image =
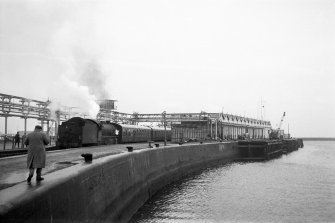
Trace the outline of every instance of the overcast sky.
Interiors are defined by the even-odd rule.
[[[284,110],[287,115],[283,125],[286,131],[289,124],[291,133],[295,136],[335,137],[335,28],[335,0],[265,0],[261,1],[251,0],[168,0],[77,1],[0,0],[0,93],[8,94],[40,100],[52,99],[68,106],[80,106],[93,115],[97,109],[93,100],[106,98],[118,100],[118,110],[122,112],[158,113],[165,112],[223,112],[255,118],[261,118],[261,99],[264,106],[263,116],[276,127]],[[23,120],[18,124],[10,125],[9,131],[20,130]],[[0,129],[3,133],[3,118],[0,119]]]

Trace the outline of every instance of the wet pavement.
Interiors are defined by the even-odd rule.
[[[42,175],[43,175],[62,169],[84,162],[84,158],[80,154],[87,153],[92,153],[94,159],[115,154],[123,153],[128,152],[126,146],[132,146],[134,150],[148,148],[148,143],[137,143],[135,144],[126,144],[110,145],[98,146],[75,148],[63,150],[49,151],[47,152],[46,167],[42,171]],[[25,181],[28,175],[28,170],[26,164],[26,159],[27,155],[19,155],[19,156],[0,158],[0,190],[4,189]],[[160,146],[162,146],[164,142],[160,142]],[[34,175],[33,181],[35,180],[36,174]],[[176,144],[168,144],[168,146],[174,145]]]

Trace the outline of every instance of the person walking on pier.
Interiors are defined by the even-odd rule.
[[[20,135],[18,131],[14,138],[15,140],[15,149],[17,144],[18,149],[19,147],[20,149]]]
[[[32,178],[33,177],[35,168],[36,168],[36,181],[41,181],[45,179],[41,177],[42,168],[45,168],[46,156],[45,146],[49,144],[49,138],[46,134],[42,132],[42,127],[38,125],[37,125],[32,133],[28,134],[25,140],[25,146],[26,144],[28,148],[27,165],[27,166],[29,170],[29,175],[26,182],[30,183]]]

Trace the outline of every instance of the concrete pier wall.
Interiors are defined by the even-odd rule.
[[[124,153],[98,159],[89,164],[80,164],[46,175],[46,181],[39,185],[34,183],[30,186],[24,183],[0,191],[0,222],[126,222],[146,200],[158,190],[168,183],[179,178],[192,171],[198,170],[205,166],[229,162],[238,156],[237,142],[202,144],[139,150],[129,153]]]

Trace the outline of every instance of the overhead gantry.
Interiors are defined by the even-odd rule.
[[[267,121],[239,116],[230,114],[218,113],[208,113],[204,112],[194,113],[167,113],[167,112],[152,114],[141,114],[136,112],[132,114],[119,112],[112,109],[107,109],[101,106],[99,112],[95,118],[99,121],[110,121],[118,123],[138,124],[141,123],[157,123],[162,126],[171,126],[172,124],[190,121],[209,120],[211,131],[216,137],[219,127],[226,135],[230,135],[234,137],[249,132],[248,129],[252,130],[254,134],[264,136],[271,127],[271,123]],[[57,128],[61,121],[65,121],[74,116],[85,117],[88,115],[74,112],[71,107],[62,106],[56,110],[51,110],[51,100],[43,101],[31,99],[10,95],[0,93],[0,117],[5,117],[5,135],[7,135],[7,121],[8,117],[17,117],[25,119],[25,132],[28,118],[40,120],[42,126],[47,123],[47,129],[49,130],[51,125],[55,124],[55,132],[57,135]],[[111,103],[112,100],[105,100]],[[114,108],[114,104],[110,108]]]
[[[233,139],[237,139],[241,135],[249,134],[253,138],[268,138],[268,132],[271,128],[271,123],[267,121],[228,114],[220,113],[208,113],[204,112],[196,113],[165,113],[167,112],[152,114],[144,114],[136,113],[130,114],[113,111],[105,111],[107,110],[99,113],[100,120],[113,120],[114,122],[135,124],[144,123],[157,123],[161,126],[169,126],[170,127],[174,124],[179,124],[183,122],[194,122],[199,121],[208,120],[208,125],[210,137],[214,138],[220,136],[218,135],[229,137]],[[102,114],[104,112],[107,114]]]
[[[74,115],[74,114],[69,107],[62,106],[62,108],[58,110],[52,111],[49,107],[51,103],[49,100],[45,101],[36,100],[27,98],[10,95],[0,93],[0,117],[5,117],[5,135],[7,135],[7,131],[8,119],[10,117],[18,117],[24,119],[24,131],[27,132],[27,119],[35,119],[40,121],[42,126],[47,125],[47,130],[50,131],[50,123],[51,125],[55,124],[55,129],[57,129],[58,124],[62,121],[64,121]]]

